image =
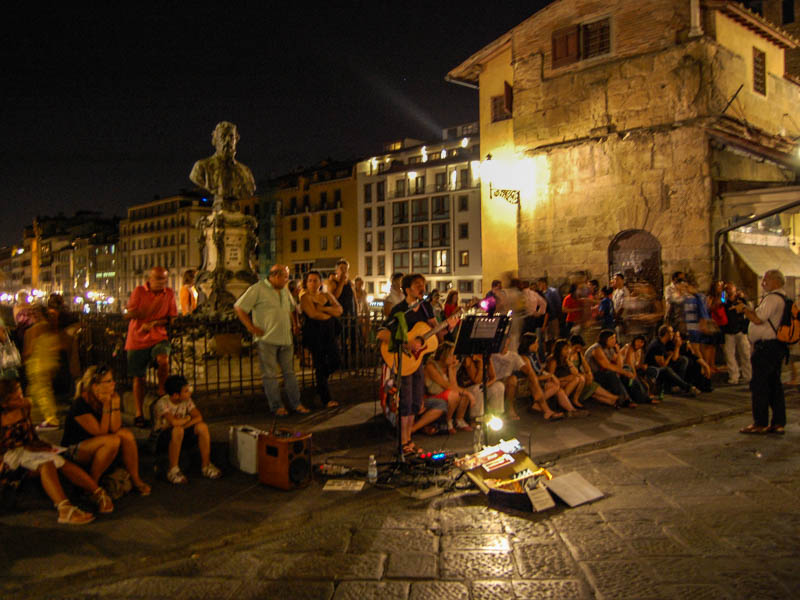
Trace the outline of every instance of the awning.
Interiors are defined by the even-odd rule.
[[[800,257],[787,247],[783,246],[767,246],[729,242],[728,244],[756,275],[760,277],[769,269],[779,269],[787,277],[800,277]]]
[[[339,257],[334,258],[318,258],[314,260],[312,267],[315,270],[326,271],[335,269],[337,262],[342,259]]]

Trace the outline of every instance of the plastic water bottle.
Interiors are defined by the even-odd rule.
[[[369,457],[367,474],[368,472],[368,480],[370,484],[375,484],[377,481],[378,472],[377,469],[377,463],[374,455],[370,455]]]

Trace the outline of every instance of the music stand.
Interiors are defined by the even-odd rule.
[[[484,402],[484,413],[481,417],[482,425],[487,426],[483,421],[488,401],[488,392],[487,387],[489,362],[492,354],[501,352],[510,329],[511,317],[509,312],[508,314],[482,315],[466,315],[462,320],[455,346],[454,353],[458,356],[471,356],[479,353],[483,356],[482,387]]]

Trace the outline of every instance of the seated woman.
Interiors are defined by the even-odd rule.
[[[450,342],[444,342],[437,350],[433,359],[427,361],[424,368],[425,378],[426,395],[447,401],[447,422],[448,430],[452,435],[458,431],[472,431],[472,427],[467,424],[464,417],[468,407],[475,402],[470,393],[458,386],[456,375],[458,368],[458,361],[453,353],[454,344]]]
[[[100,513],[113,513],[113,503],[103,488],[79,466],[61,456],[59,448],[39,439],[30,418],[30,401],[23,397],[21,387],[16,379],[2,379],[0,383],[0,484],[11,477],[14,472],[21,468],[38,476],[44,490],[54,503],[58,513],[58,523],[80,525],[94,521],[95,516],[78,508],[67,499],[57,474],[59,470],[74,484],[89,493],[96,504]]]
[[[463,359],[462,364],[457,374],[457,380],[460,386],[467,390],[476,399],[470,410],[470,417],[474,419],[484,414],[483,374],[483,355],[477,354],[471,356],[467,356]],[[504,384],[497,380],[492,362],[490,359],[487,372],[487,390],[489,410],[494,414],[503,413]]]
[[[342,328],[337,319],[342,315],[343,308],[332,293],[322,291],[322,277],[318,271],[310,271],[305,274],[303,285],[304,291],[301,297],[300,305],[304,316],[302,342],[311,352],[316,378],[316,390],[324,407],[331,408],[338,406],[337,402],[332,399],[328,383],[328,377],[339,368],[341,363],[337,328]]]
[[[89,468],[91,476],[98,481],[121,451],[123,464],[131,477],[131,482],[141,495],[148,496],[152,489],[139,477],[138,456],[138,449],[135,438],[130,430],[122,427],[120,397],[115,391],[115,384],[112,370],[105,366],[90,366],[76,386],[76,394],[65,423],[62,445],[67,447],[69,457],[76,462]]]
[[[575,366],[579,373],[584,376],[586,383],[580,399],[582,403],[591,398],[606,405],[615,406],[619,397],[613,394],[604,388],[595,380],[591,369],[584,356],[585,344],[584,339],[579,335],[573,335],[569,339],[571,348],[570,360]]]
[[[504,387],[504,395],[505,415],[508,420],[519,420],[515,405],[518,383],[518,378],[516,374],[525,366],[530,370],[530,365],[525,361],[515,352],[509,351],[510,343],[510,338],[507,338],[504,343],[501,352],[491,355],[491,362],[496,378]]]
[[[624,368],[636,374],[634,378],[630,380],[630,385],[639,387],[643,397],[646,397],[648,402],[655,404],[661,403],[654,393],[654,386],[652,389],[648,382],[647,370],[647,366],[645,362],[645,351],[646,339],[644,335],[638,334],[629,343],[624,345],[620,351]]]
[[[587,349],[585,353],[585,358],[590,367],[596,381],[612,393],[619,397],[616,403],[617,407],[631,406],[635,407],[639,401],[647,401],[647,397],[640,387],[635,385],[630,385],[629,381],[635,379],[635,373],[623,368],[623,358],[616,340],[616,332],[609,330],[603,330],[598,337],[598,341]]]
[[[582,409],[583,405],[580,400],[581,396],[586,385],[586,378],[578,370],[570,359],[571,349],[568,340],[562,338],[555,341],[552,353],[547,357],[545,366],[547,371],[557,377],[565,394],[569,397],[571,395],[572,404],[578,409]]]
[[[527,377],[533,400],[529,411],[542,412],[545,421],[552,421],[565,417],[563,412],[554,412],[548,403],[549,399],[555,397],[559,406],[565,410],[569,416],[579,416],[586,415],[585,411],[578,413],[561,387],[561,383],[556,376],[548,372],[543,368],[538,359],[539,341],[536,334],[529,332],[521,335],[518,353],[525,363],[520,373]]]

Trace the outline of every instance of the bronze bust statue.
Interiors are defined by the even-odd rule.
[[[216,149],[215,154],[207,158],[199,160],[194,164],[189,177],[191,181],[200,187],[209,191],[214,195],[213,211],[238,211],[238,200],[254,195],[255,183],[251,170],[245,165],[235,160],[236,147],[239,137],[236,125],[225,120],[217,124],[212,134],[212,143]]]

